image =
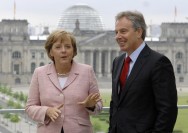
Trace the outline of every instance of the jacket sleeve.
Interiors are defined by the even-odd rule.
[[[40,97],[39,89],[38,76],[38,69],[35,69],[30,85],[28,97],[26,105],[25,110],[28,116],[35,121],[41,123],[45,123],[45,118],[46,110],[49,108],[46,106],[41,106]]]
[[[111,94],[110,108],[109,113],[109,132],[110,132],[112,125],[112,120],[111,120],[113,112],[113,100],[112,96],[113,94]],[[112,70],[111,74],[112,72],[112,82],[113,80],[114,70],[113,72],[115,65],[115,60],[118,58],[115,58],[113,62],[112,68],[111,72]],[[113,84],[113,82],[111,83]],[[111,92],[113,93],[113,91]],[[114,85],[112,85],[112,86],[113,86]],[[112,88],[113,90],[113,87]]]
[[[89,79],[90,85],[89,94],[92,93],[100,93],[99,90],[97,81],[94,71],[92,67],[89,67]],[[103,104],[102,99],[96,103],[94,111],[92,111],[88,109],[87,110],[90,114],[94,115],[99,114],[102,110]]]
[[[177,92],[176,88],[175,79],[173,68],[171,63],[167,57],[163,56],[157,61],[157,62],[152,72],[152,86],[155,99],[156,109],[158,111],[155,123],[153,130],[155,132],[172,132],[176,121],[177,115],[177,110],[178,112],[177,105]]]

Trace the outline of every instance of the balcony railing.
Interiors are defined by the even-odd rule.
[[[28,118],[26,114],[24,109],[0,109],[0,133],[36,133],[36,122],[35,122]],[[188,123],[188,105],[178,105],[178,108],[179,112],[178,117],[174,131],[174,133],[188,133],[188,127],[182,125],[187,125],[184,123]],[[92,121],[96,121],[96,119],[103,121],[108,126],[109,107],[103,107],[103,110],[101,114],[98,115],[100,116],[93,116],[98,118],[91,119]],[[106,133],[107,131],[107,126],[106,129],[102,129],[102,127],[106,127],[104,126],[99,125],[98,126],[98,122],[93,122],[93,126],[95,131],[95,133]],[[5,117],[6,115],[7,114],[15,114],[19,116],[19,120],[18,121],[14,120],[13,122],[10,118]],[[187,117],[187,118],[183,120],[181,118],[183,117]],[[105,117],[104,118],[106,119],[99,119],[101,118]],[[97,125],[95,125],[96,123]],[[184,121],[185,120],[187,121]],[[185,124],[182,124],[183,123]]]

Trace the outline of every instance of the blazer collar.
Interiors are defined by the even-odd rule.
[[[115,90],[115,95],[118,97],[120,89],[119,79],[121,72],[124,62],[125,56],[126,58],[126,53],[123,54],[119,57],[118,58],[116,62],[113,67],[113,69],[117,69],[117,74],[115,74],[115,82],[114,80],[116,87],[114,88],[118,88]],[[117,100],[120,98],[115,99]]]
[[[126,53],[125,53],[121,55],[118,60],[120,60],[115,63],[119,63],[117,65],[117,70],[118,68],[117,73],[116,78],[115,78],[117,83],[118,81],[119,83],[119,79],[121,72],[124,62],[125,56],[126,58]]]
[[[61,87],[57,76],[57,72],[56,72],[54,63],[50,63],[52,64],[49,64],[47,70],[47,74],[50,80],[54,85],[56,87],[61,90]]]
[[[72,66],[67,80],[63,88],[61,88],[58,78],[54,63],[53,63],[49,65],[47,70],[47,74],[49,77],[49,78],[54,85],[55,86],[59,89],[61,90],[69,86],[76,78],[79,74],[78,62],[77,64],[74,60],[72,63]]]
[[[74,61],[73,60],[72,65],[67,81],[64,86],[63,89],[67,87],[72,83],[73,83],[73,82],[79,74],[79,64]]]

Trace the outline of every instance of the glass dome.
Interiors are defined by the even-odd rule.
[[[60,19],[58,24],[58,28],[62,28],[68,31],[72,32],[75,28],[76,27],[75,24],[77,20],[79,22],[79,26],[80,30],[90,30],[99,31],[104,30],[104,25],[102,21],[102,19],[99,15],[97,11],[96,11],[92,8],[87,5],[82,4],[80,5],[76,5],[72,6],[66,10],[65,11],[62,15]]]

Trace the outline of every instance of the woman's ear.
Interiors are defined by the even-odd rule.
[[[50,57],[53,57],[53,53],[51,49],[49,52]]]

